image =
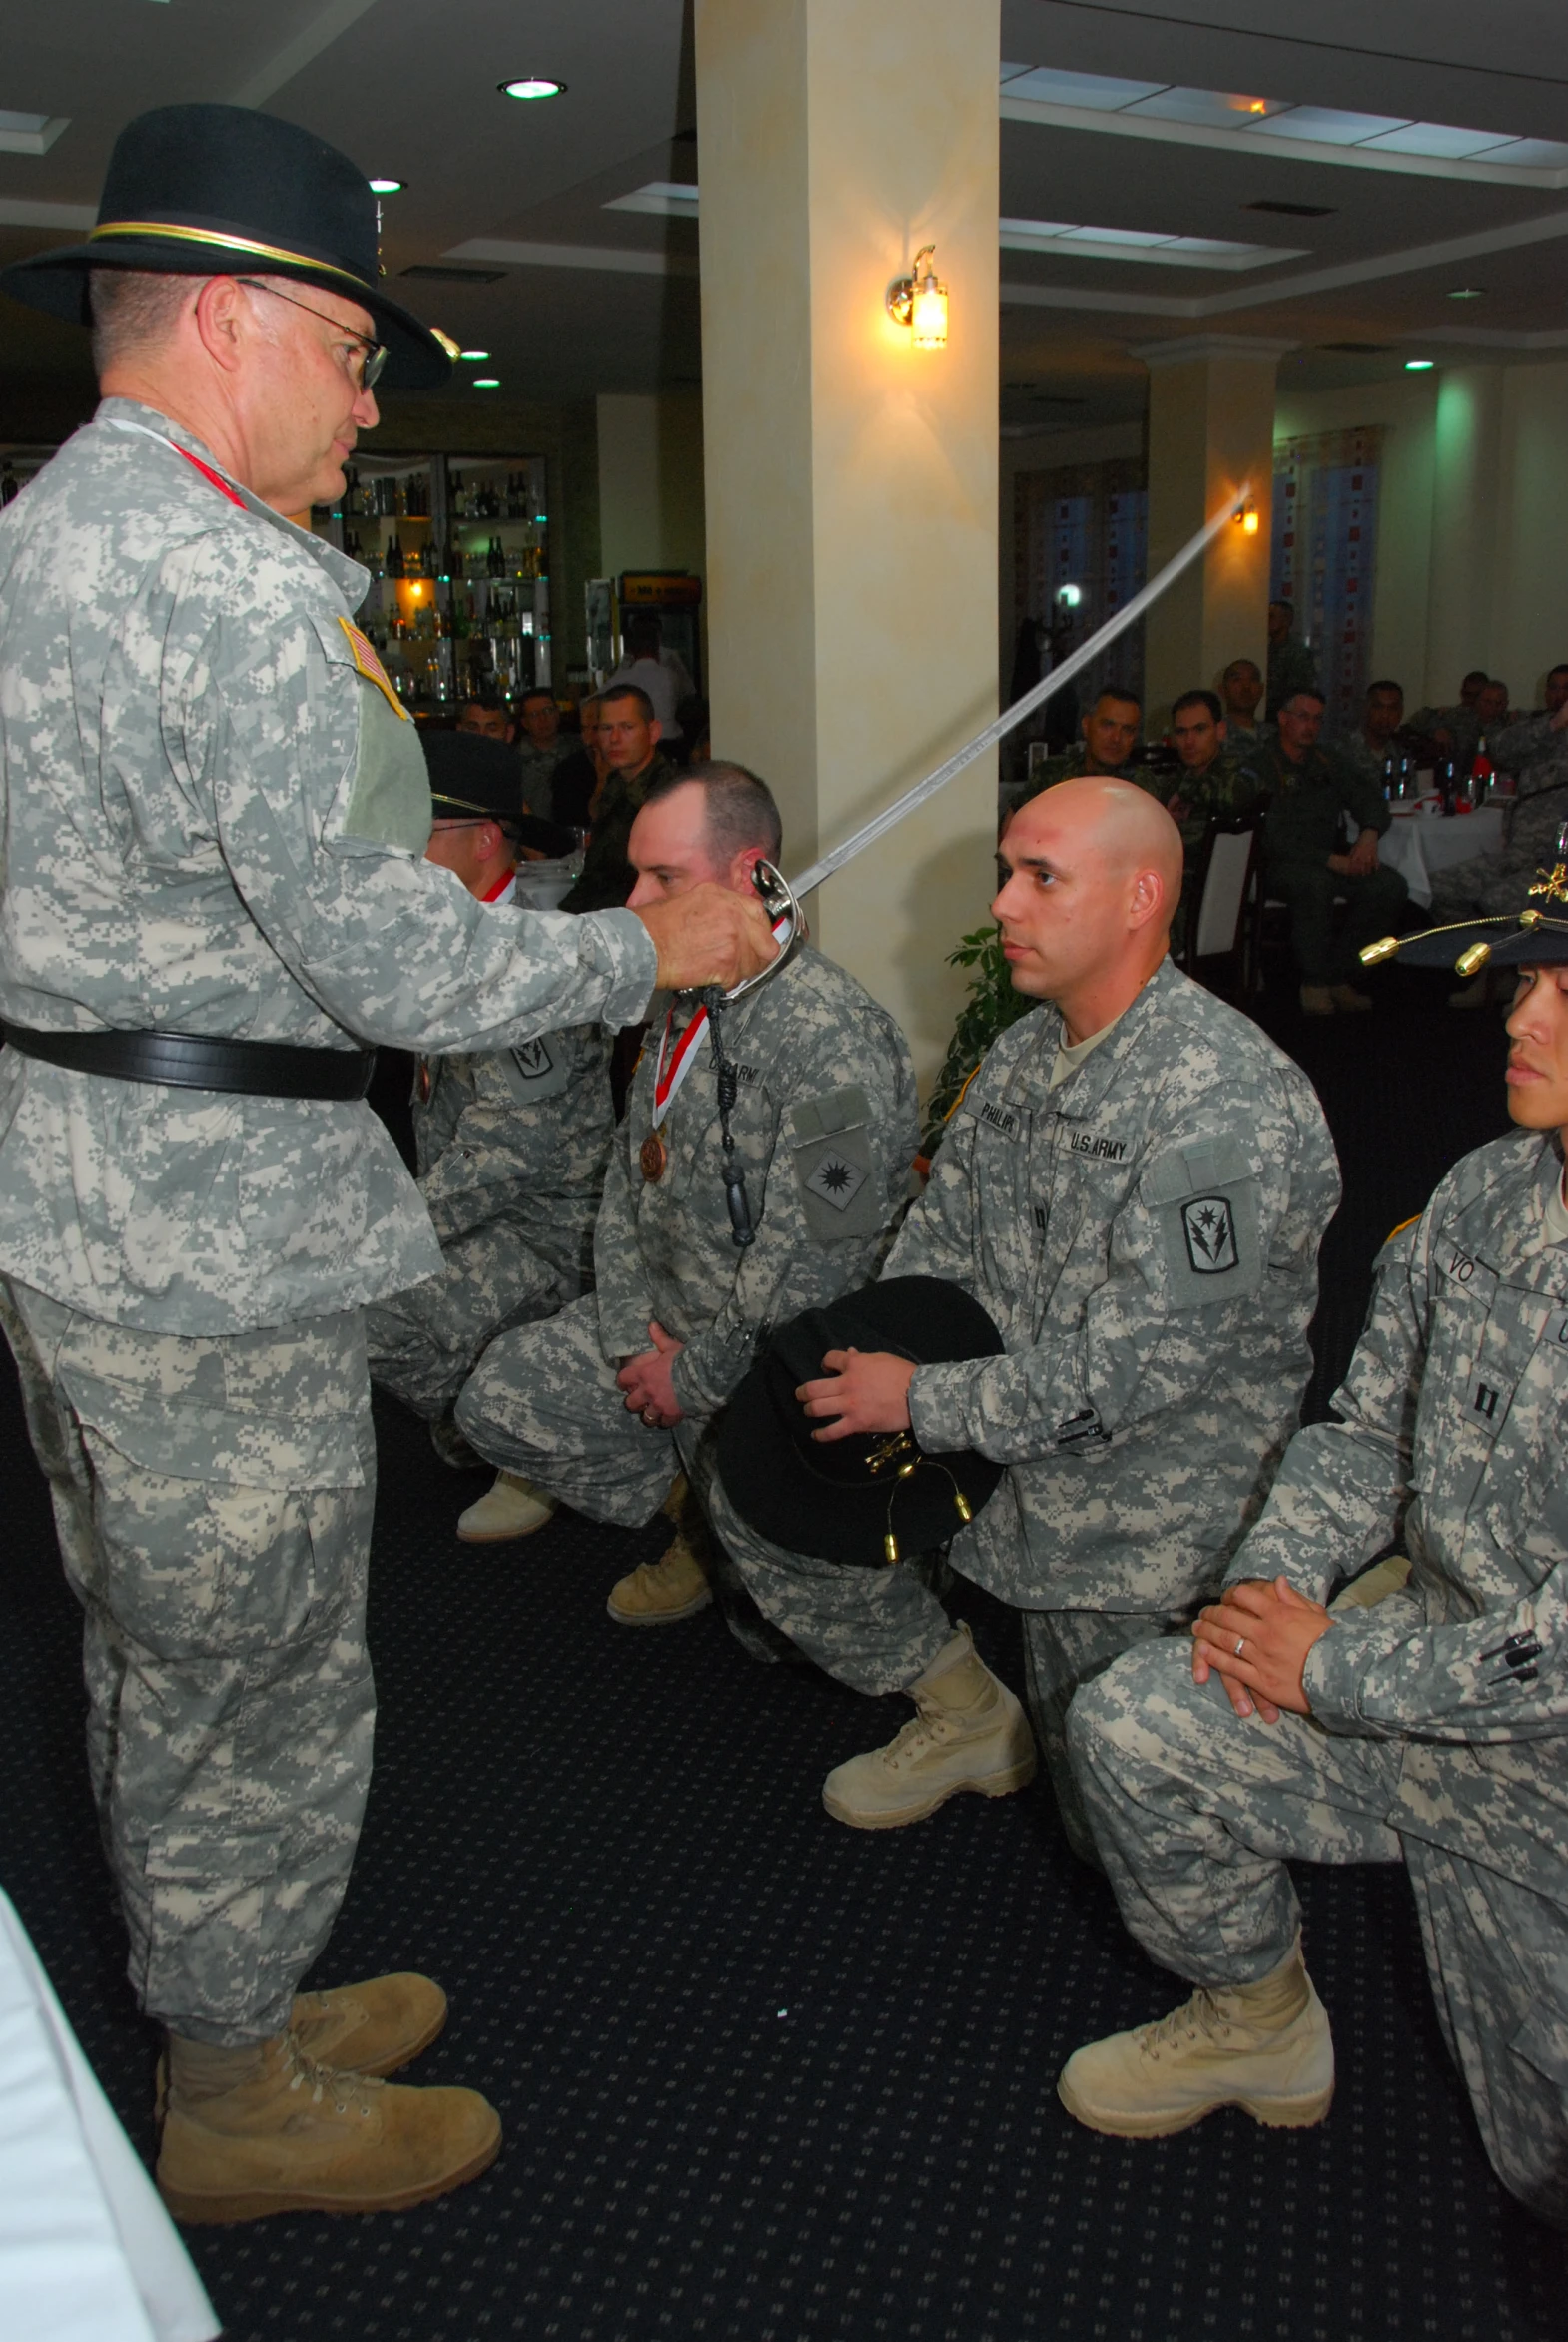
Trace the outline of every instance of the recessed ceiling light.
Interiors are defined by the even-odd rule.
[[[481,363],[489,359],[491,354],[488,350],[475,348],[460,350],[457,354],[461,360],[474,363]]]
[[[548,99],[565,92],[566,84],[551,78],[531,75],[504,82],[497,86],[501,93],[519,101],[534,101]]]
[[[1404,362],[1404,370],[1414,372],[1433,370],[1435,362],[1428,358],[1413,358]]]
[[[498,378],[486,377],[484,378],[473,378],[472,387],[480,389],[499,388],[500,383]]]
[[[1476,287],[1462,287],[1448,291],[1447,299],[1466,301],[1484,296],[1485,289]]]
[[[387,195],[403,191],[404,183],[398,179],[391,177],[372,177],[368,183],[372,192],[378,195]]]

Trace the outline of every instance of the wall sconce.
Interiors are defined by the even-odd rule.
[[[909,276],[895,280],[885,295],[887,312],[896,324],[910,329],[915,348],[943,348],[948,342],[948,288],[937,280],[933,266],[934,244],[920,249]]]
[[[1235,518],[1244,535],[1255,536],[1259,530],[1259,515],[1255,502],[1250,498],[1236,511]]]

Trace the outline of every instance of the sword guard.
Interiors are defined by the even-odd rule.
[[[787,917],[790,925],[773,961],[756,974],[745,979],[723,997],[727,1004],[739,1001],[781,972],[810,935],[805,915],[789,883],[775,865],[762,858],[753,869],[753,882],[771,923]]]

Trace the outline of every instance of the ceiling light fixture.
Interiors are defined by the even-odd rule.
[[[368,182],[371,191],[379,196],[391,194],[403,191],[405,182],[392,177],[371,177]]]
[[[473,363],[481,363],[487,361],[492,354],[486,349],[471,348],[460,350],[457,354],[461,360]]]
[[[1404,362],[1404,371],[1416,372],[1429,371],[1434,368],[1435,362],[1429,358],[1413,358]]]
[[[1486,289],[1470,286],[1450,290],[1447,295],[1450,300],[1465,301],[1483,297]]]
[[[934,244],[919,250],[910,275],[895,280],[887,289],[885,300],[886,311],[896,324],[909,328],[915,348],[933,349],[947,346],[949,307],[947,285],[939,283],[934,270]]]
[[[472,387],[479,389],[501,388],[499,378],[487,377],[485,378],[473,378]]]
[[[545,100],[564,93],[567,85],[553,78],[529,75],[497,84],[500,93],[519,101],[536,101]]]

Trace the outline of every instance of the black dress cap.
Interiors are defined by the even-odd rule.
[[[860,1566],[877,1566],[946,1544],[992,1497],[1004,1467],[970,1449],[923,1452],[912,1433],[860,1435],[822,1444],[812,1437],[829,1419],[808,1417],[794,1394],[801,1382],[823,1378],[826,1351],[848,1348],[897,1354],[919,1365],[1001,1355],[1005,1344],[986,1310],[960,1287],[945,1280],[920,1276],[887,1279],[799,1316],[777,1330],[767,1350],[740,1383],[721,1424],[717,1454],[725,1489],[743,1519],[775,1544],[816,1557]]]
[[[1361,949],[1360,959],[1369,966],[1397,956],[1402,964],[1449,969],[1469,978],[1488,967],[1509,968],[1568,963],[1568,827],[1566,823],[1558,836],[1556,852],[1521,891],[1517,906],[1505,914],[1481,917],[1425,929],[1401,938],[1388,937]]]
[[[572,845],[568,833],[555,824],[522,812],[522,769],[515,749],[487,735],[457,731],[421,729],[420,740],[428,772],[433,816],[438,820],[489,819],[504,826],[517,843],[537,849],[548,856],[562,856]]]
[[[162,274],[279,276],[322,287],[369,310],[390,353],[382,381],[393,388],[431,388],[447,380],[451,361],[432,333],[384,292],[378,246],[379,209],[364,172],[343,154],[301,127],[252,109],[212,103],[161,107],[137,117],[119,134],[110,161],[96,225],[83,243],[34,256],[0,272],[0,286],[16,300],[76,323],[90,324],[87,271],[110,266]]]

